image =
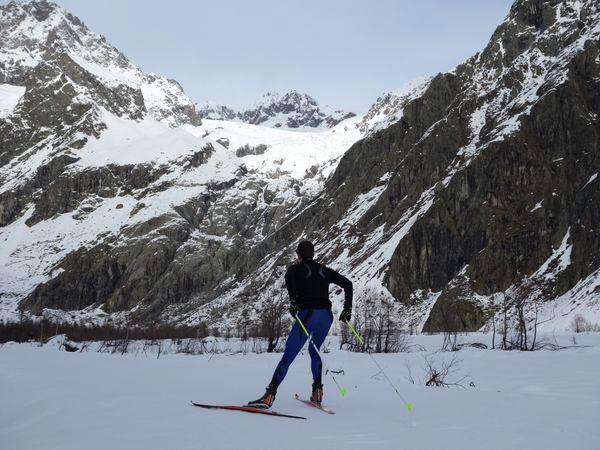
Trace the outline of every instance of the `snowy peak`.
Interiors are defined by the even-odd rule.
[[[251,108],[238,114],[239,118],[246,123],[276,127],[295,128],[305,127],[318,128],[331,128],[345,119],[355,116],[355,114],[333,109],[327,106],[321,108],[315,99],[306,94],[300,93],[295,89],[282,95],[274,92],[267,93]]]
[[[82,21],[57,5],[46,1],[13,1],[0,8],[0,83],[15,85],[24,85],[31,72],[45,59],[48,51],[60,56],[63,61],[66,56],[94,79],[96,84],[106,89],[130,89],[138,91],[143,100],[141,106],[150,117],[174,127],[185,123],[199,124],[200,120],[193,103],[187,96],[179,84],[162,77],[145,74],[121,52],[107,42],[105,38],[89,30]],[[131,108],[136,110],[139,105],[131,104]]]
[[[238,113],[232,109],[226,106],[213,102],[208,101],[198,108],[198,112],[201,118],[205,119],[216,120],[235,120]]]
[[[211,102],[207,103],[199,109],[199,113],[202,118],[217,120],[235,120],[254,125],[259,125],[276,128],[292,129],[307,128],[332,128],[344,120],[355,116],[354,113],[335,110],[328,106],[321,107],[315,99],[308,95],[293,90],[284,94],[269,92],[265,94],[251,107],[245,110],[237,112],[226,106]]]
[[[135,83],[142,75],[140,70],[127,60],[123,54],[106,42],[105,38],[92,32],[80,20],[58,6],[46,1],[17,2],[13,1],[0,8],[0,38],[0,59],[5,77],[19,77],[38,64],[49,44],[88,63],[104,68],[103,77],[106,81],[121,83]]]

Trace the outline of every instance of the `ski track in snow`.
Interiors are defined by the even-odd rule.
[[[189,355],[115,355],[91,352],[69,353],[57,350],[57,341],[40,348],[35,344],[6,344],[0,347],[0,440],[3,448],[14,450],[65,450],[121,448],[146,450],[170,448],[223,450],[244,448],[270,450],[312,448],[322,450],[433,450],[525,449],[530,450],[589,450],[597,448],[600,437],[597,419],[600,415],[600,386],[596,380],[600,365],[600,334],[575,334],[579,347],[556,351],[508,352],[468,348],[455,353],[437,353],[443,336],[413,336],[413,343],[423,345],[426,352],[373,355],[414,409],[410,414],[366,355],[337,350],[337,337],[329,338],[330,353],[323,354],[331,368],[345,370],[336,378],[349,391],[345,398],[338,394],[329,376],[325,375],[325,404],[337,414],[329,415],[293,400],[294,393],[307,394],[310,389],[310,360],[305,350],[299,354],[278,392],[274,411],[308,417],[303,421],[228,411],[205,410],[191,406],[189,400],[218,404],[241,404],[261,394],[281,354]],[[424,355],[440,361],[458,356],[462,362],[451,381],[466,375],[465,389],[425,387]],[[459,337],[462,342],[490,342],[490,335],[471,334]],[[572,335],[547,336],[567,346]],[[410,365],[415,384],[409,383],[406,364]]]

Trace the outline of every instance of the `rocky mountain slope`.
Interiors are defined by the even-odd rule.
[[[371,299],[373,290],[393,300],[406,326],[433,331],[442,329],[473,330],[484,326],[499,310],[504,299],[521,299],[528,304],[527,314],[537,315],[545,327],[566,327],[579,311],[596,322],[600,321],[599,199],[598,173],[600,169],[599,124],[599,65],[600,7],[596,2],[517,0],[506,19],[496,30],[485,49],[451,71],[428,80],[421,94],[404,103],[400,120],[358,142],[346,152],[318,198],[310,206],[247,254],[238,256],[233,268],[238,283],[253,293],[275,283],[294,244],[303,236],[316,240],[322,260],[348,273],[359,288],[358,299]],[[190,318],[209,317],[236,297],[232,294],[207,302]]]
[[[599,189],[597,175],[600,169],[599,124],[600,38],[600,7],[597,2],[517,0],[485,49],[451,71],[432,78],[421,95],[405,104],[400,121],[357,143],[345,154],[333,175],[328,179],[324,194],[296,221],[291,222],[272,239],[283,242],[304,233],[316,238],[328,263],[350,272],[355,280],[393,297],[406,319],[426,330],[455,329],[473,330],[485,325],[505,296],[524,298],[549,323],[564,325],[578,308],[598,320],[600,281]]]
[[[361,119],[358,125],[361,132],[368,136],[377,131],[382,130],[399,121],[402,117],[405,106],[412,100],[421,96],[431,81],[431,77],[422,77],[412,81],[401,88],[382,94]]]
[[[344,120],[357,116],[353,113],[335,110],[328,106],[320,106],[317,101],[308,95],[292,90],[282,95],[277,93],[267,93],[250,108],[237,112],[223,105],[208,103],[199,109],[200,115],[204,118],[219,120],[238,120],[245,123],[270,127],[288,129],[332,128]]]
[[[595,1],[517,0],[485,49],[456,68],[379,99],[364,118],[349,118],[333,126],[301,94],[266,99],[241,120],[202,120],[175,83],[143,73],[77,19],[48,2],[12,3],[0,10],[0,32],[8,37],[0,41],[0,92],[9,92],[0,106],[0,271],[0,312],[6,316],[32,312],[79,318],[109,316],[114,320],[164,320],[236,325],[253,320],[261,303],[281,287],[282,275],[300,238],[314,239],[322,261],[350,275],[356,287],[358,305],[377,296],[391,299],[407,328],[472,330],[486,325],[504,298],[526,298],[548,327],[564,327],[579,310],[600,322],[599,200],[600,138],[600,9]],[[302,133],[293,130],[313,124],[321,130]],[[26,37],[32,29],[41,30],[31,43]],[[82,57],[95,44],[102,50]]]

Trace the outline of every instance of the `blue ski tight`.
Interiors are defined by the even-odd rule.
[[[289,367],[297,355],[304,345],[308,338],[299,323],[296,320],[286,342],[284,353],[273,375],[271,382],[270,387],[276,389],[286,376]],[[299,311],[298,316],[308,331],[312,335],[312,339],[317,348],[320,348],[328,333],[333,321],[332,313],[330,309],[304,309]],[[316,351],[311,344],[308,345],[311,361],[311,371],[315,382],[321,383],[322,365],[321,359]]]

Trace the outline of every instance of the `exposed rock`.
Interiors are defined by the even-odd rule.
[[[264,144],[260,144],[256,146],[251,146],[247,144],[238,148],[236,151],[236,156],[243,157],[249,155],[260,155],[265,153],[268,147]]]

